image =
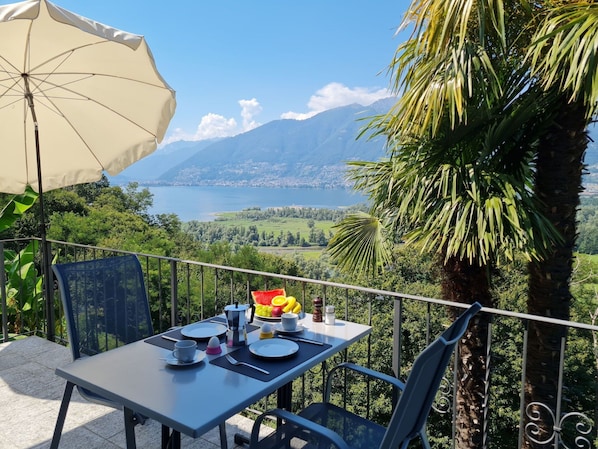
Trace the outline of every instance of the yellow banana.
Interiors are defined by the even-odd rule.
[[[287,303],[283,309],[283,312],[287,313],[292,311],[294,309],[295,305],[297,302],[296,298],[292,296],[290,296],[285,299],[287,299]]]
[[[292,311],[294,312],[292,313],[296,313],[298,314],[301,310],[301,304],[297,302]]]

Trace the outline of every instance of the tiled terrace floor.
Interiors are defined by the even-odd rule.
[[[49,447],[64,388],[65,381],[54,374],[55,367],[71,362],[70,349],[37,337],[29,337],[24,339],[0,344],[0,449],[24,449]],[[109,449],[125,448],[123,416],[121,411],[88,402],[81,398],[75,390],[69,407],[61,441],[60,448]],[[150,419],[146,424],[135,428],[138,449],[160,448],[161,425]],[[216,428],[196,440],[183,435],[181,447],[196,449],[216,449],[220,447],[218,429]],[[227,421],[229,448],[241,448],[234,445],[233,436],[237,432],[248,434],[254,421],[237,415]]]

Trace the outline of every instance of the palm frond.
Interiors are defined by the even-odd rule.
[[[338,263],[339,268],[358,274],[374,275],[381,266],[391,261],[392,253],[389,240],[384,226],[381,220],[371,215],[360,212],[348,216],[335,226],[336,231],[328,246],[328,251],[332,259]]]
[[[565,2],[562,6],[553,8],[538,28],[533,42],[528,51],[527,58],[531,65],[533,74],[539,77],[546,90],[555,87],[569,93],[571,101],[582,100],[588,107],[588,116],[593,115],[596,111],[596,104],[598,100],[598,3],[586,1]]]

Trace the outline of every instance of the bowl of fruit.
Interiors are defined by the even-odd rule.
[[[289,312],[300,314],[302,309],[301,304],[292,296],[286,296],[286,293],[284,289],[272,289],[274,290],[260,291],[252,291],[252,296],[256,305],[255,314],[258,319],[265,321],[280,321],[281,314]]]

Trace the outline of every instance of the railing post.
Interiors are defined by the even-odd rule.
[[[42,259],[43,293],[46,305],[46,336],[49,341],[54,341],[55,335],[54,293],[53,288],[54,284],[53,279],[53,274],[51,266],[52,260],[52,246],[50,241],[41,242],[46,245],[42,249]]]
[[[557,388],[557,396],[555,416],[558,421],[554,423],[553,434],[555,435],[554,444],[555,449],[559,449],[562,439],[562,435],[560,431],[562,428],[562,422],[560,421],[562,417],[562,401],[564,377],[565,354],[566,346],[566,336],[561,336],[561,348],[559,360],[559,368]]]
[[[490,390],[491,380],[490,378],[492,370],[492,352],[493,322],[491,317],[487,333],[486,360],[486,366],[484,384],[484,395],[483,418],[483,448],[489,448],[489,429],[490,397]]]
[[[402,299],[395,299],[393,305],[394,309],[393,326],[393,334],[392,357],[392,368],[394,373],[397,378],[401,378],[401,350],[402,338],[401,334],[402,322]]]
[[[6,284],[6,272],[4,254],[4,243],[0,241],[0,297],[2,304],[2,322],[3,342],[7,342],[9,337],[8,336],[7,311]]]
[[[176,326],[178,323],[178,286],[177,265],[176,260],[170,260],[171,282],[171,326]]]
[[[525,388],[526,376],[527,356],[529,325],[529,320],[523,320],[524,331],[523,334],[522,359],[521,384],[520,385],[520,418],[519,423],[518,446],[519,448],[523,447],[523,440],[525,432],[525,400]]]

